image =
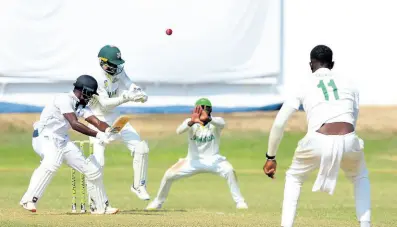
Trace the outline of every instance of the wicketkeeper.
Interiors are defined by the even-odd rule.
[[[124,65],[125,61],[121,58],[121,53],[118,47],[107,45],[100,49],[98,56],[100,67],[99,71],[93,75],[98,82],[98,95],[94,95],[90,103],[90,107],[95,115],[101,120],[111,125],[120,116],[120,112],[115,108],[118,106],[128,102],[136,102],[143,103],[147,101],[148,97],[142,89],[133,83],[124,70]],[[134,172],[134,178],[130,190],[136,194],[141,200],[149,200],[150,197],[146,190],[148,159],[149,148],[147,142],[143,141],[136,130],[128,122],[119,133],[113,136],[109,140],[122,140],[130,151],[133,158],[132,164]],[[94,156],[103,169],[105,162],[104,158],[105,145],[95,138],[89,138],[93,144]],[[89,127],[95,130],[99,130],[94,125],[90,124]],[[95,206],[90,208],[95,210]]]

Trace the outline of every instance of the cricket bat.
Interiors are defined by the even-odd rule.
[[[122,129],[129,121],[132,118],[127,116],[123,115],[125,116],[121,116],[117,118],[111,127],[111,128],[110,132],[115,133],[119,133]]]

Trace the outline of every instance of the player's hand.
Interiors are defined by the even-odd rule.
[[[193,111],[191,117],[191,121],[194,123],[198,123],[202,125],[204,124],[200,119],[200,117],[203,111],[201,106],[196,106]]]
[[[277,163],[275,159],[267,159],[266,163],[264,164],[263,169],[264,173],[269,177],[273,179],[276,177],[274,176],[276,172],[277,167]]]
[[[103,132],[101,132],[99,131],[96,136],[96,137],[99,141],[100,144],[103,145],[109,144],[110,140],[109,141],[110,134]]]
[[[108,137],[108,138],[114,134],[115,134],[115,132],[113,128],[112,127],[108,127],[107,129],[106,127],[105,133]]]
[[[145,94],[139,94],[141,95],[137,95],[132,98],[132,101],[137,102],[145,103],[148,99],[148,96]]]
[[[203,110],[201,113],[200,118],[199,116],[200,121],[204,122],[208,122],[210,117],[207,112]],[[202,108],[201,105],[200,108]]]

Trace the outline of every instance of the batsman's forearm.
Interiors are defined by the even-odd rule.
[[[89,128],[85,125],[77,121],[71,125],[72,129],[81,133],[88,136],[95,137],[96,137],[97,133],[98,132]]]
[[[101,121],[98,125],[98,127],[97,127],[101,132],[105,132],[108,127],[111,127],[106,123]]]

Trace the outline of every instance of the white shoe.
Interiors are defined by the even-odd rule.
[[[150,203],[149,204],[145,209],[146,210],[157,210],[161,209],[162,205],[162,203],[158,202],[156,199],[154,200]]]
[[[25,209],[31,212],[35,213],[37,209],[36,208],[35,203],[31,202],[25,202],[27,203],[20,202],[20,205]]]
[[[118,208],[114,208],[109,205],[109,206],[106,207],[105,214],[115,214],[119,212],[119,209]]]
[[[238,202],[236,206],[237,209],[248,209],[248,205],[243,201],[244,202]]]
[[[118,208],[114,208],[110,206],[107,206],[105,209],[105,211],[98,211],[97,209],[93,210],[91,210],[91,214],[97,215],[98,214],[115,214],[119,212],[119,209]]]
[[[150,200],[150,197],[146,190],[146,187],[144,186],[140,186],[137,188],[133,188],[135,187],[131,186],[131,191],[136,194],[139,199],[144,200]]]

